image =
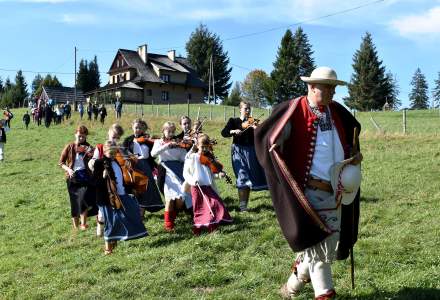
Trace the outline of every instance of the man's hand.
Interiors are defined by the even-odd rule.
[[[239,129],[234,129],[236,130],[230,130],[230,134],[233,135],[239,135],[243,132]]]

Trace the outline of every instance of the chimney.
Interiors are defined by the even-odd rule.
[[[172,60],[174,63],[176,55],[175,54],[176,51],[175,50],[171,50],[167,52],[167,54],[170,60]]]
[[[145,43],[144,45],[138,46],[138,54],[144,63],[146,64],[148,60],[148,57],[147,46]]]

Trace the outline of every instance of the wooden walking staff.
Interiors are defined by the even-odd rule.
[[[354,259],[353,244],[350,249],[350,253],[351,273],[351,283],[352,289],[355,289],[355,266]],[[359,152],[358,148],[359,142],[359,135],[358,128],[356,127],[354,128],[353,137],[353,143],[352,154],[353,156],[357,154]],[[354,236],[354,223],[355,219],[354,214],[355,213],[354,208],[355,206],[353,202],[352,209],[352,240]]]

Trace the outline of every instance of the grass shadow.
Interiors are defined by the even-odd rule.
[[[428,288],[403,288],[396,293],[394,292],[378,292],[365,295],[355,296],[355,297],[340,295],[338,299],[357,299],[361,300],[372,299],[388,299],[392,300],[396,299],[401,300],[409,300],[418,299],[416,300],[440,299],[440,289]]]
[[[374,197],[361,197],[360,200],[361,204],[362,202],[369,203],[376,203],[381,199]]]

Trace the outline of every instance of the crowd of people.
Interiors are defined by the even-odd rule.
[[[182,116],[180,124],[183,131],[176,135],[176,125],[171,122],[165,122],[162,127],[162,136],[153,138],[148,133],[148,125],[143,119],[135,119],[132,123],[132,134],[121,140],[125,130],[118,124],[112,124],[108,131],[107,138],[103,143],[92,146],[87,142],[88,129],[83,125],[79,126],[74,133],[74,141],[66,145],[61,154],[59,165],[64,170],[70,202],[73,229],[88,230],[87,218],[96,215],[97,225],[97,236],[103,236],[105,243],[105,254],[111,254],[119,241],[144,237],[148,234],[143,223],[145,212],[156,212],[164,209],[164,231],[174,232],[176,216],[182,211],[192,217],[193,234],[197,236],[204,231],[211,233],[217,230],[219,225],[231,223],[232,219],[226,206],[222,201],[215,183],[216,178],[229,178],[213,152],[213,140],[203,132],[202,122],[196,122],[192,127],[190,117]],[[237,165],[237,172],[250,173],[250,168],[241,170]],[[248,180],[249,189],[253,183]]]
[[[289,279],[280,291],[284,298],[296,297],[307,283],[311,282],[317,300],[333,299],[336,295],[330,266],[335,259],[347,259],[357,239],[358,229],[362,154],[359,145],[360,125],[347,109],[333,100],[336,86],[347,84],[338,79],[335,71],[327,67],[319,67],[308,77],[300,77],[308,85],[308,94],[278,105],[262,124],[250,115],[251,108],[248,102],[240,102],[240,118],[231,118],[220,132],[223,137],[232,137],[231,158],[238,194],[240,212],[247,213],[250,191],[269,189],[278,221],[285,237],[293,251],[297,252]],[[146,237],[148,233],[143,222],[145,212],[164,211],[164,231],[174,232],[176,218],[181,211],[192,216],[192,232],[197,237],[204,229],[209,233],[216,231],[219,225],[234,222],[216,187],[215,178],[231,180],[214,154],[213,146],[216,142],[203,132],[203,122],[197,120],[193,126],[188,115],[180,118],[181,133],[177,134],[174,122],[164,122],[161,137],[149,136],[147,122],[136,118],[132,123],[132,134],[121,140],[125,130],[117,123],[110,126],[106,140],[94,146],[87,142],[88,129],[82,125],[76,128],[73,142],[66,145],[61,154],[59,165],[65,172],[70,204],[73,229],[88,230],[87,218],[96,215],[98,236],[104,236],[104,254],[111,254],[119,241]],[[3,161],[3,147],[13,114],[6,108],[0,123],[0,161]],[[93,104],[88,103],[87,112],[90,120],[93,110]]]

